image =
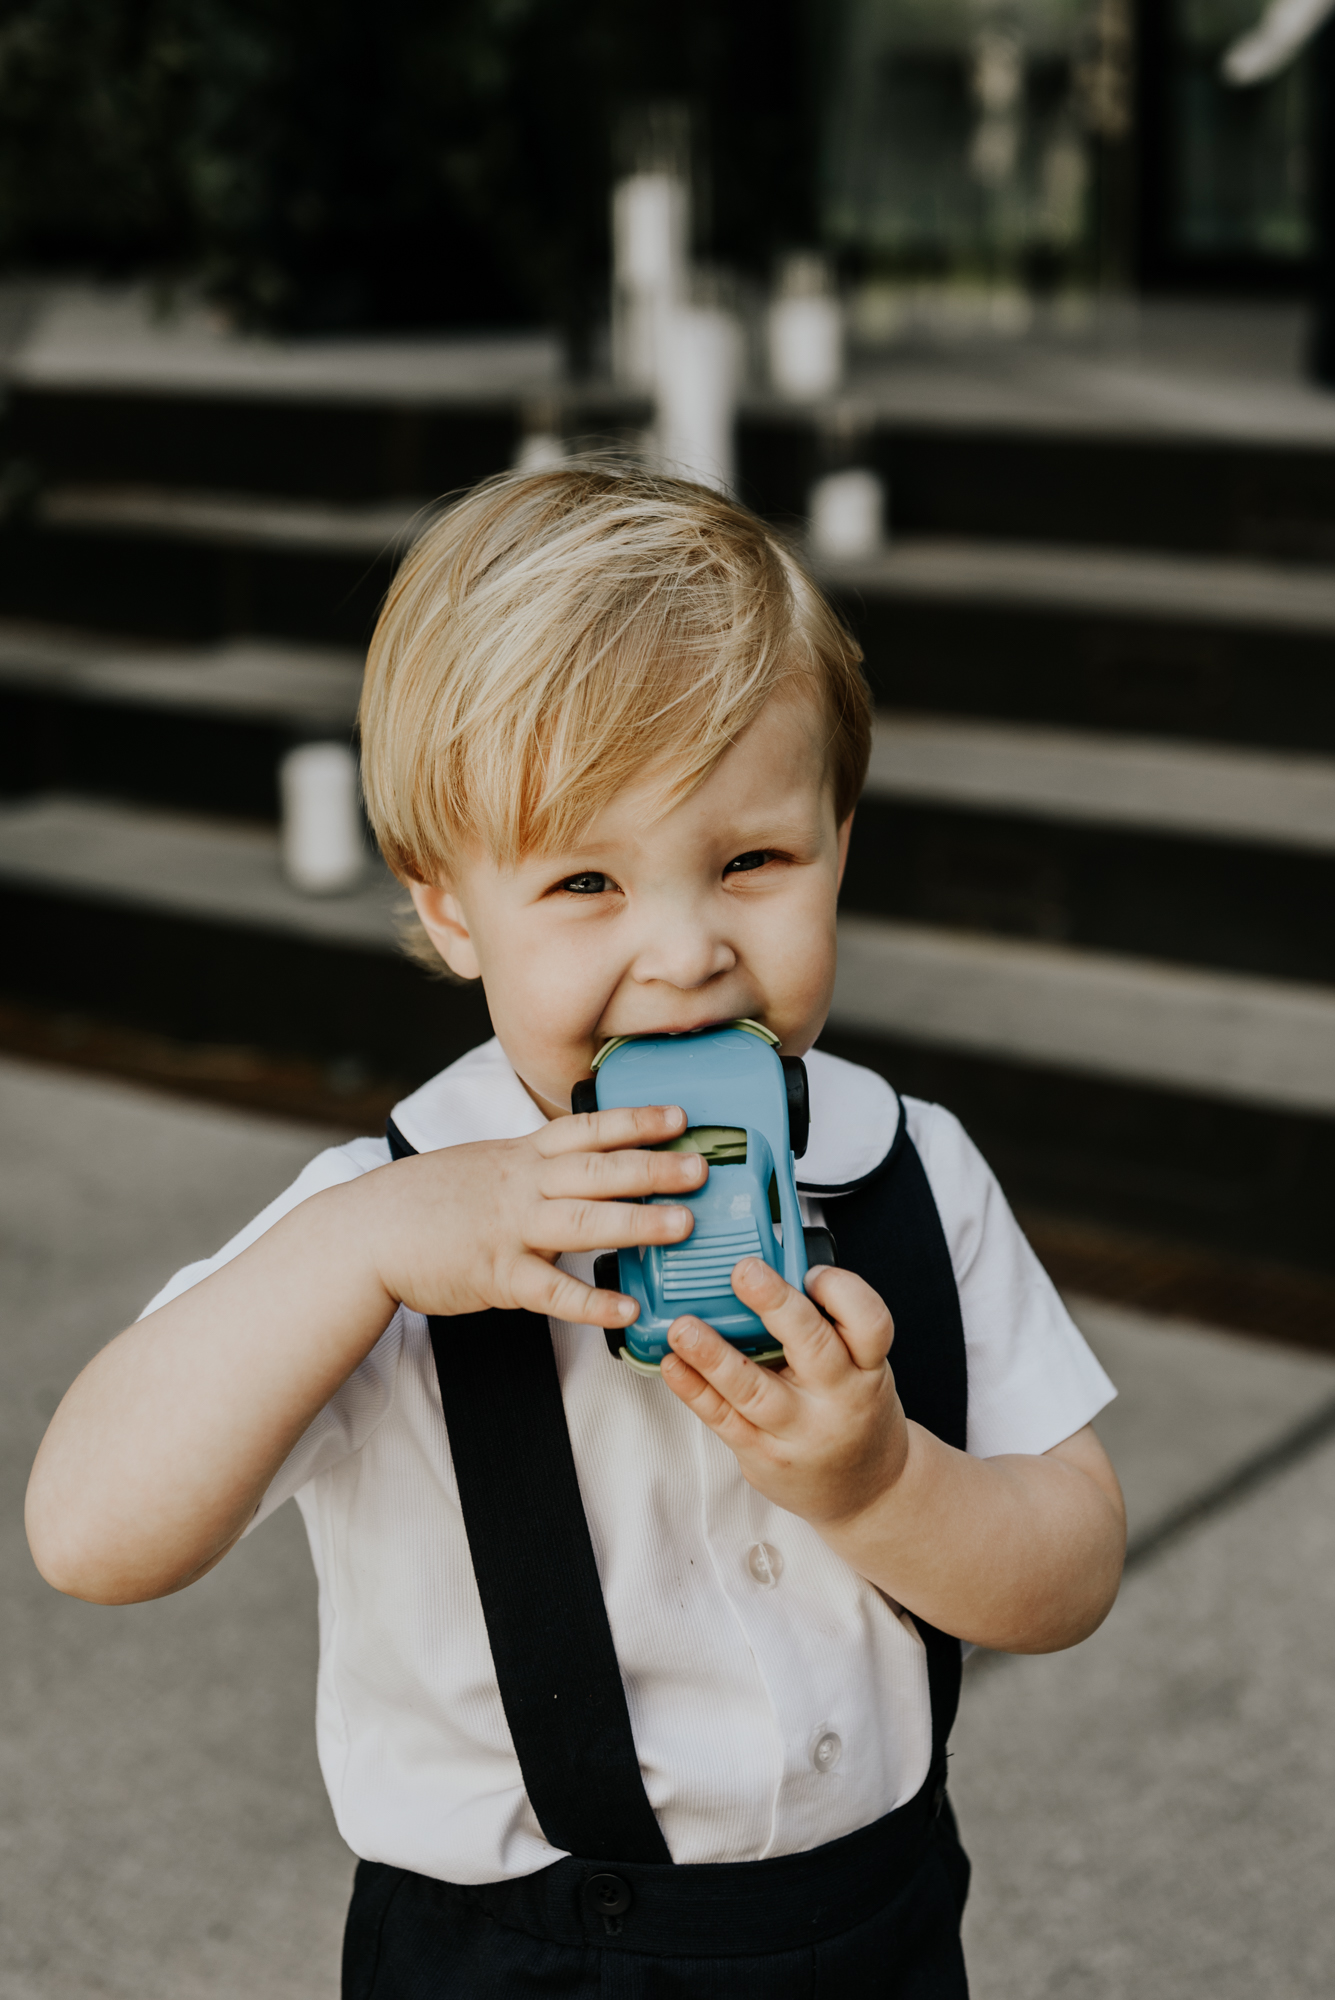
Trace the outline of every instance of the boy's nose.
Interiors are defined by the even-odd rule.
[[[663,983],[688,991],[700,988],[719,975],[731,970],[737,963],[736,953],[724,938],[697,921],[663,918],[649,929],[631,967],[634,980],[640,984]]]

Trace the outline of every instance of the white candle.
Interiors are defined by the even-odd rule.
[[[664,170],[632,174],[614,187],[612,201],[613,290],[613,368],[618,378],[644,390],[656,387],[665,320],[683,299],[689,248],[690,213],[689,188],[681,178]]]
[[[563,463],[566,455],[564,440],[554,432],[537,431],[528,433],[521,438],[514,465],[516,472],[530,473],[548,470]]]
[[[613,246],[614,270],[617,280],[638,293],[666,292],[679,296],[688,253],[689,199],[684,181],[666,171],[636,173],[618,183],[613,192]]]
[[[809,497],[810,538],[814,554],[832,560],[857,560],[875,555],[885,542],[886,492],[883,480],[870,469],[855,468],[829,474],[814,484]]]
[[[717,307],[682,307],[667,317],[658,371],[658,453],[668,471],[728,491],[733,487],[735,470],[734,424],[742,361],[742,335],[736,318]]]
[[[779,297],[770,307],[768,319],[769,370],[773,387],[781,396],[794,401],[812,400],[831,394],[838,388],[843,372],[843,326],[841,304],[833,295]]]
[[[791,401],[808,401],[834,393],[843,374],[843,312],[828,261],[819,251],[802,251],[785,256],[778,270],[775,293],[767,317],[767,339],[770,380],[777,393]]]
[[[282,861],[289,883],[308,894],[328,894],[352,888],[362,875],[366,859],[358,797],[357,759],[348,746],[334,741],[302,745],[285,755],[279,770],[282,816]]]

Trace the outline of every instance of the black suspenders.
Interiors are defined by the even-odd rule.
[[[665,1863],[672,1859],[644,1789],[622,1682],[578,1483],[547,1318],[521,1311],[489,1312],[428,1322],[461,1503],[501,1696],[530,1802],[547,1841],[578,1856]]]
[[[548,1842],[581,1858],[666,1863],[671,1857],[644,1790],[622,1682],[580,1493],[547,1320],[527,1312],[487,1312],[428,1321],[464,1521],[501,1695],[530,1804]],[[929,1184],[901,1115],[896,1141],[881,1168],[849,1193],[821,1195],[843,1265],[865,1277],[887,1302],[897,1327],[891,1359],[905,1413],[952,1445],[964,1449],[967,1393],[963,1328],[950,1258]],[[917,1621],[927,1652],[933,1726],[933,1767],[939,1786],[960,1687],[960,1643]],[[390,1120],[386,1134],[395,1160],[415,1151]]]
[[[821,1197],[842,1267],[856,1271],[878,1292],[890,1309],[895,1328],[890,1360],[905,1415],[962,1452],[967,1440],[967,1363],[959,1295],[941,1221],[921,1159],[908,1134],[901,1102],[899,1127],[887,1161],[866,1182],[840,1198]],[[933,1727],[933,1760],[943,1781],[946,1743],[959,1705],[962,1657],[959,1641],[914,1618],[927,1653]]]

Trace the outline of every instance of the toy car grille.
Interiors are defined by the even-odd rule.
[[[754,1221],[748,1220],[727,1231],[693,1236],[684,1244],[665,1249],[662,1259],[662,1291],[664,1299],[731,1294],[731,1271],[742,1257],[761,1254],[761,1245]]]

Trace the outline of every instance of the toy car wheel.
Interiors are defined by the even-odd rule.
[[[590,1113],[598,1111],[596,1077],[591,1076],[577,1082],[572,1091],[571,1105],[573,1114]]]
[[[795,1158],[804,1156],[808,1142],[810,1118],[808,1080],[804,1064],[800,1058],[782,1056],[781,1061],[786,1087],[790,1145]]]
[[[818,1265],[837,1265],[837,1253],[834,1238],[830,1231],[822,1227],[804,1227],[803,1234],[808,1268]]]
[[[600,1254],[594,1261],[594,1282],[597,1289],[615,1292],[620,1292],[619,1254],[615,1251]],[[605,1342],[612,1357],[619,1359],[624,1339],[624,1329],[620,1327],[604,1329]]]

